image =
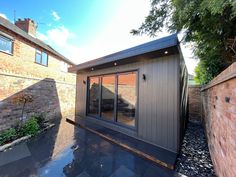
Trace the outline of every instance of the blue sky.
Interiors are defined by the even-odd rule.
[[[149,41],[156,39],[145,36],[132,36],[130,33],[131,29],[139,27],[148,13],[150,8],[150,0],[66,0],[42,0],[38,1],[34,0],[0,0],[0,15],[5,17],[12,22],[14,21],[14,10],[15,10],[16,18],[31,18],[38,24],[37,33],[37,37],[50,45],[67,57],[76,63],[80,63],[131,47]],[[183,47],[183,51],[188,69],[190,73],[193,73],[193,69],[197,62],[193,59],[191,59],[191,52],[185,47]],[[168,32],[163,32],[158,35],[158,38],[168,35]]]

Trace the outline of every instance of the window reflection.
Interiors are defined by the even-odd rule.
[[[37,63],[47,66],[48,64],[48,57],[47,53],[43,52],[39,51],[41,50],[36,50],[35,61]]]
[[[0,35],[0,51],[4,51],[5,52],[13,54],[12,53],[13,44],[12,40]]]
[[[117,110],[117,121],[126,125],[131,126],[135,126],[135,119],[136,99],[136,73],[124,73],[126,74],[122,74],[118,75],[118,91]]]
[[[102,117],[109,120],[113,120],[114,118],[114,111],[115,93],[115,75],[111,75],[107,76],[103,76],[102,79],[102,103],[101,107]]]
[[[42,52],[42,63],[43,65],[47,65],[48,63],[48,55],[46,53]]]
[[[88,113],[92,115],[96,115],[95,116],[99,115],[99,96],[100,98],[99,89],[99,78],[97,77],[91,77],[89,81],[89,106]]]
[[[89,78],[88,108],[88,114],[94,116],[103,118],[111,121],[115,121],[128,126],[135,127],[135,117],[137,97],[136,89],[137,85],[136,84],[137,76],[136,72],[128,72],[126,73],[122,73],[110,75],[98,76]],[[115,81],[117,77],[117,82]]]

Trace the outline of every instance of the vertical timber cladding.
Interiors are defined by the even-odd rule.
[[[137,107],[138,111],[137,120],[137,130],[136,137],[171,151],[177,152],[178,148],[178,128],[179,112],[178,108],[179,104],[178,88],[179,76],[179,55],[172,55],[170,56],[146,60],[139,62],[97,70],[77,74],[76,106],[76,116],[86,117],[86,106],[87,84],[87,79],[89,76],[129,71],[136,70],[138,71],[138,103]],[[112,123],[109,127],[118,131],[122,130],[117,128]],[[142,74],[145,74],[147,80],[143,80]]]

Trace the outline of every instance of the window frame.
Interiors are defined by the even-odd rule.
[[[35,63],[43,66],[48,67],[48,62],[49,56],[48,58],[48,53],[38,49],[35,49]],[[47,56],[47,61],[46,65],[42,63],[42,57],[43,55],[41,54],[45,53]],[[40,54],[41,58],[40,56],[40,62],[37,62],[36,58],[37,54]]]
[[[4,41],[4,39],[10,42],[11,44],[11,52],[6,52],[8,51],[2,50],[0,47],[0,52],[11,55],[13,55],[14,51],[14,39],[6,36],[1,33],[0,34],[0,39],[1,37]]]
[[[99,120],[126,128],[136,131],[138,130],[138,120],[139,114],[138,116],[139,109],[138,104],[139,106],[139,69],[134,69],[136,70],[132,70],[109,73],[103,74],[91,75],[87,76],[87,81],[86,88],[87,86],[86,93],[86,117],[89,117]],[[118,93],[118,76],[123,74],[127,74],[128,73],[136,73],[136,89],[135,87],[136,94],[135,118],[135,122],[134,126],[130,126],[117,121],[117,109],[118,103],[117,105]],[[101,104],[102,92],[101,85],[102,87],[102,83],[101,81],[103,76],[107,76],[105,75],[115,75],[115,102],[114,115],[114,119],[112,120],[108,120],[102,117],[101,114]],[[98,116],[96,116],[89,114],[89,97],[90,93],[89,88],[90,84],[89,81],[91,77],[98,77],[99,79],[99,89],[100,87],[99,93],[100,99],[99,107],[99,111]]]

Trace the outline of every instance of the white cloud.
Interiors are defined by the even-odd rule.
[[[56,27],[49,30],[44,34],[39,32],[37,34],[37,38],[38,38],[51,46],[57,50],[57,51],[76,63],[78,55],[80,50],[77,46],[73,45],[70,41],[70,39],[72,39],[77,36],[74,33],[70,32],[67,28],[63,26],[58,26],[60,27]]]
[[[76,63],[82,63],[86,61],[100,57],[134,46],[156,39],[156,38],[151,38],[145,35],[141,36],[134,36],[129,32],[133,29],[137,29],[145,19],[143,18],[148,15],[150,8],[150,2],[146,0],[128,0],[120,0],[121,3],[114,13],[110,14],[112,20],[106,24],[102,24],[103,28],[99,31],[95,30],[90,35],[90,40],[86,40],[86,43],[82,43],[78,39],[78,44],[72,44],[70,39],[74,39],[77,35],[79,37],[84,34],[75,34],[68,29],[64,26],[60,26],[56,28],[49,30],[43,34],[38,33],[38,38],[46,42],[53,47],[59,52]],[[182,48],[186,63],[189,72],[192,73],[196,65],[197,61],[192,59],[191,50],[185,47],[180,47]],[[169,34],[165,29],[163,32],[159,33],[158,38],[163,37]],[[93,24],[93,21],[89,22]],[[129,8],[132,7],[132,10]]]
[[[46,36],[46,35],[39,32],[37,32],[37,38],[45,42],[49,41],[48,40],[48,36]]]
[[[51,15],[52,15],[55,21],[59,21],[61,19],[57,12],[56,11],[52,11]]]
[[[81,53],[78,57],[78,63],[81,63],[85,61],[93,59],[125,49],[134,46],[160,38],[170,34],[164,28],[163,32],[159,32],[157,38],[151,38],[145,35],[139,36],[134,36],[129,32],[133,29],[137,29],[141,24],[145,18],[148,14],[150,9],[150,2],[146,0],[120,0],[121,3],[112,19],[108,24],[104,25],[103,30],[99,32],[94,32],[94,36],[93,41],[91,41],[85,45],[83,45],[83,48],[80,48]],[[193,74],[196,65],[198,61],[193,59],[190,47],[182,46],[183,53],[189,73]],[[132,7],[132,9],[129,8]]]
[[[6,19],[7,19],[7,16],[5,14],[1,13],[0,12],[0,16]]]
[[[128,0],[130,1],[124,0],[120,0],[121,2],[119,6],[114,14],[108,14],[113,16],[111,18],[112,20],[108,23],[103,25],[102,31],[94,31],[92,35],[95,37],[90,41],[85,44],[82,44],[83,48],[80,48],[81,53],[78,57],[78,63],[80,63],[106,55],[137,45],[150,41],[154,39],[144,35],[142,36],[133,36],[130,32],[131,30],[140,26],[143,21],[145,16],[147,16],[149,11],[150,7],[149,1],[143,0]],[[168,35],[163,33],[162,35]],[[129,8],[132,7],[132,10]]]

